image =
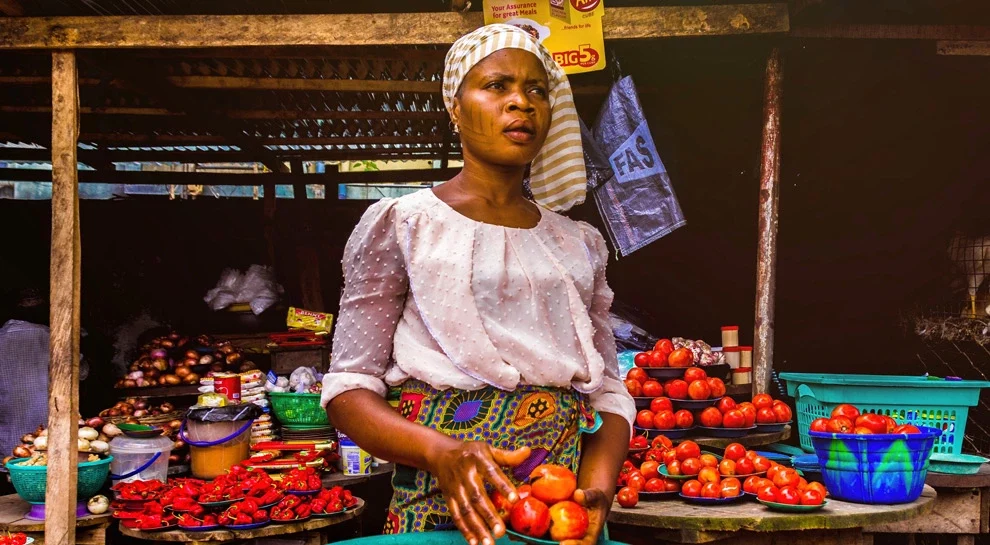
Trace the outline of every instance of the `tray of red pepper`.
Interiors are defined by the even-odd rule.
[[[170,487],[162,493],[159,501],[165,508],[177,513],[184,513],[203,510],[198,501],[204,482],[193,479],[177,479],[169,481]]]
[[[25,533],[20,532],[12,534],[8,532],[4,535],[0,536],[0,545],[29,545],[35,541],[34,537],[27,537]]]
[[[301,522],[307,520],[311,517],[312,510],[309,501],[297,496],[285,496],[271,511],[271,517],[273,522],[280,523],[286,523]]]
[[[135,519],[128,519],[121,522],[122,525],[127,528],[150,532],[165,531],[177,527],[178,520],[174,515],[168,514],[143,514]]]
[[[339,486],[335,486],[330,489],[321,489],[314,498],[310,499],[310,505],[312,510],[313,516],[323,517],[341,513],[358,504],[358,498],[354,497],[350,491]]]
[[[139,480],[135,481],[118,483],[111,488],[117,501],[128,503],[135,502],[142,502],[157,499],[165,487],[163,482],[156,480],[144,481]]]
[[[316,494],[322,487],[322,481],[314,468],[308,467],[303,468],[296,468],[292,470],[283,477],[281,484],[287,493],[295,495],[309,495]]]
[[[244,530],[262,527],[270,521],[269,513],[266,509],[262,509],[256,500],[252,498],[244,498],[246,499],[229,506],[218,518],[218,523],[227,528],[238,530]]]
[[[201,518],[195,516],[190,513],[184,513],[178,516],[178,525],[180,529],[193,532],[200,531],[209,531],[223,528],[219,523],[216,515],[211,513],[204,514]]]

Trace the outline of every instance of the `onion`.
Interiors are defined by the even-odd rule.
[[[173,464],[177,464],[181,462],[181,456],[177,454],[170,454],[169,457],[169,463]]]
[[[227,354],[225,360],[227,364],[234,364],[241,360],[241,354],[237,352]]]
[[[168,338],[171,340],[178,340],[182,336],[178,333],[173,331],[169,333]]]
[[[182,380],[177,376],[173,374],[168,374],[163,376],[164,381],[168,385],[176,385],[181,384]]]
[[[125,379],[123,382],[123,387],[126,388],[132,388],[137,386],[137,381],[133,379]],[[117,411],[117,412],[119,416],[120,412],[119,409],[112,409]],[[112,414],[111,414],[111,416],[117,416]],[[139,380],[143,380],[141,379],[136,379]]]
[[[112,439],[113,438],[122,435],[123,432],[116,425],[112,423],[108,423],[103,426],[102,432],[108,437]]]
[[[241,372],[245,372],[257,369],[257,367],[254,362],[250,361],[245,361],[240,365],[239,370]]]
[[[134,411],[133,416],[136,418],[140,418],[148,415],[148,411],[144,409],[139,409]]]
[[[151,359],[163,359],[167,357],[167,352],[163,349],[155,349],[150,352]]]
[[[150,383],[143,378],[140,379],[135,380],[137,388],[138,387],[144,387],[148,385]]]
[[[167,371],[170,367],[168,360],[161,358],[155,358],[152,362],[154,369],[161,371]]]
[[[103,426],[104,422],[102,418],[98,417],[94,417],[86,420],[86,425],[93,428],[99,428]]]
[[[206,354],[199,358],[198,363],[201,365],[208,365],[213,363],[214,359],[212,355]]]
[[[110,439],[107,435],[101,432],[98,436],[97,440],[109,443]]]
[[[185,358],[188,359],[198,359],[199,355],[195,350],[187,350],[185,353]]]
[[[228,343],[224,343],[224,344],[220,346],[218,350],[222,353],[225,354],[229,354],[233,352],[234,352],[234,348]]]
[[[34,448],[38,450],[47,450],[47,442],[48,438],[46,436],[42,436],[36,438],[33,442]]]
[[[188,358],[184,360],[183,360],[180,365],[190,367],[198,364],[198,359],[196,358]]]
[[[109,410],[110,409],[103,409],[99,414],[100,417],[104,417],[108,416]]]
[[[147,401],[143,399],[140,399],[135,401],[133,405],[135,409],[147,409],[149,405]]]
[[[157,380],[160,375],[159,371],[155,369],[150,369],[144,373],[144,378],[151,381]]]
[[[167,384],[166,375],[162,375],[164,376],[159,377],[158,381],[157,381],[159,385],[164,386]]]
[[[162,413],[159,408],[153,408],[149,410],[149,414],[153,416],[157,416],[161,414],[163,414]]]
[[[124,415],[128,415],[133,414],[134,410],[132,406],[130,405],[125,405],[125,406],[121,408],[121,413]]]
[[[186,446],[186,444],[183,440],[179,439],[176,439],[173,446],[173,450],[177,451],[180,450]]]
[[[140,424],[140,422],[137,417],[132,416],[128,416],[125,420],[125,423],[132,424]]]
[[[181,427],[182,421],[178,419],[175,419],[168,422],[170,428],[174,430],[178,430]]]
[[[21,442],[24,443],[29,444],[33,443],[36,437],[34,434],[29,434],[22,435]]]
[[[26,458],[31,456],[31,451],[23,446],[19,445],[13,449],[13,455],[18,458]]]
[[[164,339],[159,343],[162,347],[167,349],[172,348],[175,346],[175,342],[172,340],[168,339]]]
[[[87,509],[91,514],[98,515],[105,513],[109,509],[110,503],[108,497],[101,495],[97,495],[87,501]]]
[[[175,375],[181,378],[185,378],[191,372],[190,368],[184,365],[180,365],[174,371]]]
[[[126,378],[135,380],[139,378],[143,378],[144,374],[143,371],[138,370],[136,371],[129,372]]]
[[[83,427],[78,430],[78,437],[90,441],[97,440],[99,433],[96,429],[89,427]]]
[[[224,365],[221,363],[215,363],[211,365],[211,371],[216,372],[220,372],[224,370]]]
[[[97,440],[92,440],[94,441],[90,441],[90,447],[92,452],[99,454],[106,454],[109,450],[109,444],[105,442]]]
[[[200,378],[198,374],[190,372],[183,380],[184,383],[192,385],[198,383]]]
[[[163,402],[160,406],[161,411],[164,413],[168,413],[173,411],[174,409],[174,405],[169,402]]]
[[[91,449],[91,445],[89,441],[80,437],[77,441],[77,450],[81,452],[89,452]]]
[[[85,426],[85,420],[80,417],[77,421],[77,427],[81,427],[80,428]]]

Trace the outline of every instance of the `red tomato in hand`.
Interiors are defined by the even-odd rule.
[[[699,419],[702,426],[715,428],[722,426],[723,417],[721,412],[716,407],[707,407],[700,413]]]
[[[549,529],[551,521],[548,506],[543,502],[533,497],[529,497],[516,502],[512,509],[510,516],[510,525],[514,531],[533,537],[542,537]]]
[[[711,388],[706,380],[696,380],[689,383],[688,392],[688,397],[693,400],[702,400],[709,399],[711,395]]]
[[[829,419],[825,418],[817,418],[811,422],[809,429],[816,432],[826,432]]]
[[[634,507],[639,502],[639,497],[638,490],[627,486],[619,490],[617,494],[617,500],[620,506],[626,508]]]
[[[638,381],[632,379],[626,379],[624,383],[630,395],[634,397],[643,397],[642,386]]]
[[[642,384],[642,395],[645,397],[655,398],[663,395],[663,389],[661,385],[658,381],[654,380],[648,380]]]
[[[656,342],[654,347],[654,351],[659,351],[665,354],[669,354],[674,351],[674,347],[672,341],[668,339],[661,339]]]
[[[669,398],[665,397],[655,397],[651,402],[650,406],[650,410],[657,413],[663,410],[673,410],[673,406]]]
[[[849,418],[842,416],[837,416],[829,419],[826,428],[826,432],[837,433],[852,433],[855,427],[853,421]]]
[[[862,413],[854,406],[850,404],[840,404],[833,409],[830,416],[833,418],[840,416],[845,417],[853,421]]]
[[[669,367],[691,367],[694,363],[694,355],[692,351],[686,348],[680,348],[671,352],[668,357]]]
[[[667,397],[674,399],[688,399],[688,382],[679,379],[675,379],[667,383],[665,388]]]
[[[724,383],[721,379],[713,377],[707,378],[707,380],[711,393],[711,398],[721,398],[726,395],[727,391]]]
[[[645,409],[638,412],[636,418],[636,425],[641,428],[648,429],[653,427],[654,418],[654,414],[650,411]]]
[[[634,361],[635,365],[639,368],[646,367],[650,366],[650,352],[641,352],[634,355]]]
[[[663,410],[656,413],[653,419],[652,427],[656,429],[669,430],[677,428],[675,415],[673,411],[669,410]]]
[[[675,422],[675,426],[678,428],[684,429],[692,427],[694,424],[694,419],[693,415],[690,411],[686,410],[679,410],[674,414]]]
[[[723,427],[733,429],[748,427],[746,424],[746,417],[743,412],[737,409],[734,409],[727,412],[723,415],[722,423]]]
[[[688,367],[685,371],[682,379],[690,383],[696,380],[705,380],[708,378],[707,374],[704,370],[699,367]]]

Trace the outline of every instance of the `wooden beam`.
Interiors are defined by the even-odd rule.
[[[143,150],[106,150],[102,151],[78,150],[78,160],[84,164],[103,158],[111,162],[168,162],[191,163],[243,163],[256,162],[250,153],[239,151],[165,151]],[[328,161],[381,159],[385,160],[400,159],[442,159],[446,152],[439,149],[418,151],[414,150],[356,150],[313,149],[309,150],[277,150],[272,152],[283,158],[298,158],[311,161]],[[48,149],[0,148],[0,161],[48,162],[52,158]],[[451,158],[460,158],[459,150],[455,149],[450,152]],[[5,140],[1,133],[0,140]]]
[[[900,25],[878,24],[837,24],[818,26],[798,26],[791,28],[788,36],[794,38],[812,38],[871,39],[924,40],[972,40],[981,41],[990,40],[990,25]]]
[[[80,304],[81,269],[80,264],[80,229],[76,154],[79,129],[77,68],[75,53],[71,51],[53,51],[52,56],[52,99],[53,109],[52,132],[52,233],[50,271],[50,298],[51,304],[50,327],[49,400],[48,434],[49,440],[46,498],[45,542],[54,545],[67,545],[75,543],[76,523],[78,411],[79,406]]]
[[[268,78],[245,77],[195,76],[169,76],[168,81],[176,87],[189,88],[255,90],[346,92],[407,93],[441,93],[441,82],[437,81],[340,79]]]
[[[990,41],[938,41],[936,44],[936,50],[938,55],[955,56],[990,56]]]
[[[303,110],[227,110],[223,112],[229,119],[254,120],[301,120],[318,119],[341,120],[447,120],[448,114],[444,111],[369,111]],[[153,107],[97,107],[81,106],[80,113],[84,115],[156,116],[187,116],[185,112]],[[51,114],[51,107],[45,106],[0,105],[0,113],[12,113]]]
[[[230,185],[234,186],[293,185],[299,183],[311,184],[368,183],[403,183],[441,181],[449,179],[458,173],[460,169],[419,169],[351,172],[328,172],[324,174],[262,173],[257,174],[247,173],[242,174],[202,172],[121,171],[117,170],[108,172],[80,171],[77,176],[80,183],[98,183],[140,185]],[[0,180],[13,181],[47,182],[51,180],[51,171],[30,169],[0,168]]]
[[[144,146],[165,145],[239,145],[226,136],[214,135],[185,135],[121,134],[82,133],[79,141],[100,143],[106,145],[140,145]],[[322,145],[326,146],[343,145],[392,145],[415,144],[440,144],[444,140],[440,134],[436,136],[380,136],[358,137],[306,137],[258,138],[257,143],[267,145]]]
[[[461,36],[481,26],[484,20],[481,13],[426,12],[422,13],[332,14],[304,15],[229,15],[42,17],[11,21],[0,20],[0,49],[107,48],[179,48],[280,46],[449,45]],[[604,38],[609,41],[681,36],[760,34],[788,32],[789,27],[787,5],[783,3],[759,3],[753,4],[612,8],[606,11],[603,23]]]
[[[0,14],[10,17],[21,17],[25,15],[23,7],[18,0],[0,0]]]
[[[753,373],[753,394],[770,392],[774,347],[774,329],[778,216],[780,164],[780,123],[783,74],[780,50],[774,47],[766,66],[759,196],[758,249]]]
[[[306,137],[272,138],[261,139],[260,141],[267,145],[390,145],[413,144],[443,144],[443,135],[435,136],[378,136],[356,137]]]

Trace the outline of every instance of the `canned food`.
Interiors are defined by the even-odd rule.
[[[240,403],[241,399],[241,385],[240,376],[236,374],[226,373],[214,374],[214,393],[224,395],[230,403]]]

